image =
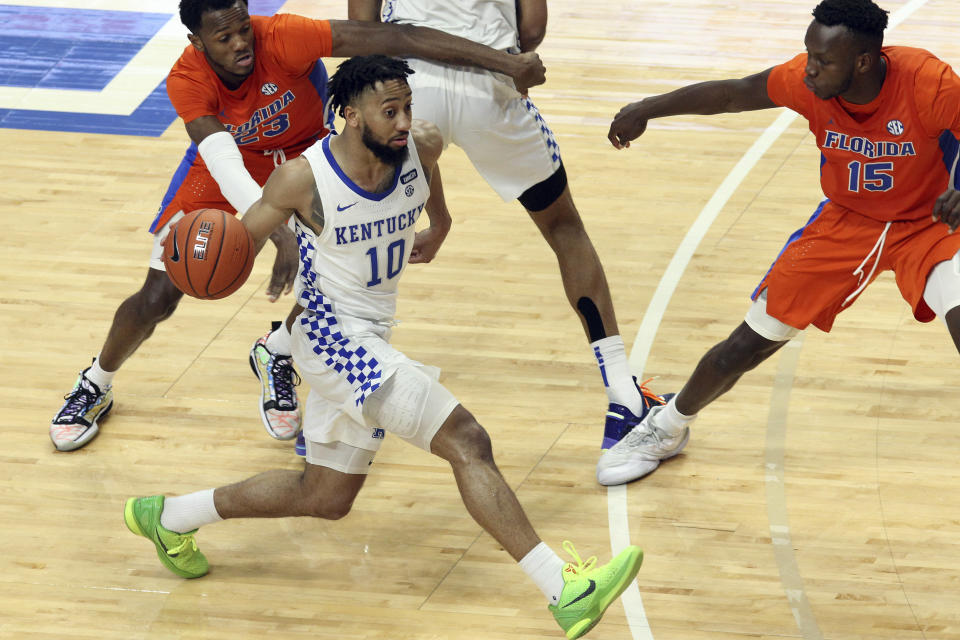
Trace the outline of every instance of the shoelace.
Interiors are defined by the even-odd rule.
[[[301,379],[294,369],[290,358],[287,357],[283,358],[275,358],[274,364],[272,370],[275,391],[278,404],[287,407],[293,407],[294,403],[294,388],[301,383]]]
[[[80,383],[70,392],[63,397],[67,402],[61,413],[62,418],[72,418],[84,411],[85,407],[95,402],[99,394],[91,387],[89,382],[85,379],[81,379]]]
[[[648,423],[651,430],[640,432],[640,428],[635,428],[628,433],[624,439],[628,446],[635,447],[649,442],[653,442],[660,446],[662,445],[663,439],[667,434],[652,424],[652,413],[648,418]],[[659,407],[654,407],[651,412],[655,411]]]
[[[662,397],[656,394],[647,387],[646,385],[654,379],[654,377],[650,377],[637,385],[638,389],[645,400],[648,400],[647,407],[655,405],[662,405],[666,404]]]
[[[569,571],[578,575],[582,575],[593,570],[597,561],[597,557],[593,556],[589,557],[586,562],[583,562],[570,541],[563,541],[562,548],[575,560],[576,564],[568,563],[564,566],[564,571]]]
[[[171,547],[166,547],[166,553],[171,556],[175,556],[181,553],[188,545],[191,546],[193,551],[198,551],[198,547],[195,539],[193,535],[181,535],[181,540],[179,544]]]

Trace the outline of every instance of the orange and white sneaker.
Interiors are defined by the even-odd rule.
[[[260,415],[265,428],[271,437],[280,440],[289,440],[295,438],[301,427],[301,419],[295,387],[300,383],[300,379],[293,367],[292,356],[272,354],[266,346],[267,334],[256,341],[251,349],[249,358],[250,366],[261,382]]]
[[[70,451],[83,447],[99,433],[98,420],[106,416],[113,407],[112,387],[102,390],[85,376],[90,367],[81,372],[73,389],[64,396],[65,402],[53,419],[50,426],[50,437],[56,449],[62,451]]]

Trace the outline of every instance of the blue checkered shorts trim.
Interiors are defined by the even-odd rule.
[[[534,104],[529,98],[524,98],[524,105],[534,118],[539,126],[541,134],[548,149],[551,154],[551,158],[555,168],[559,167],[561,159],[559,146],[553,133]]]
[[[353,340],[342,335],[332,302],[316,289],[312,260],[314,248],[311,238],[298,227],[297,236],[302,266],[300,276],[303,287],[297,302],[313,313],[303,314],[298,321],[310,341],[312,351],[323,359],[324,364],[336,372],[351,385],[356,406],[361,406],[367,397],[382,385],[382,368],[376,358]]]

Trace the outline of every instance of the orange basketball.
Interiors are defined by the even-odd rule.
[[[202,299],[217,299],[225,297],[239,289],[247,279],[253,266],[255,255],[253,239],[243,223],[233,215],[216,209],[200,209],[187,214],[173,226],[163,243],[163,260],[168,276],[178,289],[190,296]]]

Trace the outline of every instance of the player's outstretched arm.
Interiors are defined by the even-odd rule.
[[[524,92],[529,88],[545,82],[545,69],[538,55],[534,53],[510,54],[431,28],[389,23],[331,20],[332,52],[333,57],[346,57],[375,54],[416,57],[457,65],[474,66],[506,74],[512,77],[519,91]]]
[[[545,37],[548,17],[546,0],[516,0],[517,24],[521,51],[532,52],[539,46]]]
[[[315,182],[312,171],[307,161],[302,158],[297,158],[283,164],[273,172],[264,187],[262,197],[250,207],[242,221],[252,235],[256,249],[259,253],[266,240],[277,226],[284,223],[290,216],[300,212],[309,212],[315,189]]]
[[[410,263],[428,263],[433,260],[449,231],[451,224],[451,217],[446,205],[438,162],[443,146],[442,136],[436,126],[423,120],[413,120],[411,130],[420,160],[430,186],[430,195],[425,206],[430,223],[429,227],[417,233],[409,260]]]
[[[189,136],[198,146],[198,150],[225,199],[242,215],[261,197],[261,188],[254,180],[244,165],[241,153],[233,137],[215,116],[201,116],[185,124]],[[294,236],[285,224],[279,224],[270,235],[271,241],[276,245],[277,252],[266,294],[270,301],[275,302],[281,295],[291,292],[298,268],[298,252]]]
[[[767,90],[767,79],[771,69],[739,79],[702,82],[687,86],[665,94],[648,97],[623,107],[614,118],[608,132],[608,138],[613,146],[618,149],[629,147],[631,141],[643,134],[650,119],[683,114],[699,114],[706,115],[763,109],[777,106],[769,97]]]

